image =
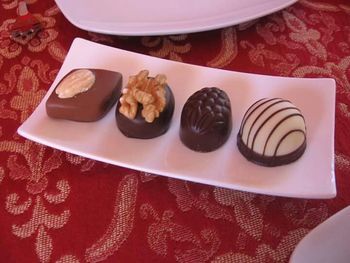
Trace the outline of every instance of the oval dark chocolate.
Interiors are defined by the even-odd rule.
[[[135,119],[129,119],[119,112],[119,109],[121,105],[120,101],[118,101],[115,114],[116,118],[117,125],[120,131],[126,136],[131,138],[148,139],[154,138],[159,136],[165,133],[169,129],[174,110],[175,105],[175,101],[174,96],[169,86],[166,86],[165,91],[166,105],[164,109],[156,119],[151,123],[146,122],[144,118],[141,114],[142,109],[142,105],[139,104],[136,115]]]
[[[187,147],[195,151],[202,152],[210,152],[222,146],[227,140],[230,134],[232,127],[231,107],[229,98],[225,92],[215,87],[206,87],[196,92],[189,97],[182,110],[180,128],[180,139]]]

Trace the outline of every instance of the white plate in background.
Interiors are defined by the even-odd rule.
[[[308,79],[276,77],[235,72],[198,66],[166,60],[122,50],[80,39],[75,39],[57,76],[49,91],[30,117],[18,129],[19,134],[33,141],[55,148],[89,158],[116,165],[175,178],[234,189],[272,195],[306,198],[333,198],[336,194],[334,163],[335,80],[331,79]],[[115,118],[115,107],[100,121],[89,123],[83,123],[49,118],[46,113],[45,102],[61,78],[72,69],[81,67],[106,69],[122,72],[124,86],[129,76],[137,74],[141,69],[148,69],[153,76],[159,73],[167,74],[168,83],[172,89],[175,99],[175,110],[170,128],[166,134],[157,138],[146,140],[126,138],[117,128]],[[242,117],[252,103],[264,97],[280,97],[291,100],[301,111],[305,117],[307,128],[307,148],[303,156],[297,161],[288,165],[272,168],[262,167],[247,161],[236,148],[236,137]],[[233,126],[231,135],[225,145],[215,151],[208,153],[198,153],[186,148],[179,139],[179,124],[182,107],[191,94],[206,86],[215,86],[225,91],[231,99]]]
[[[55,0],[58,6],[69,21],[76,26],[83,29],[95,32],[118,35],[152,35],[175,34],[205,31],[229,26],[248,21],[280,10],[296,2],[298,0],[246,0],[242,1],[230,0],[154,0],[141,1],[137,0],[100,0],[96,1],[92,0]]]
[[[332,216],[312,230],[301,240],[294,250],[290,259],[290,263],[320,263],[324,262],[341,263],[346,263],[350,262],[350,206],[349,206]]]

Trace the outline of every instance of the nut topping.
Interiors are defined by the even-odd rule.
[[[91,88],[95,82],[95,77],[94,73],[90,70],[86,69],[80,69],[75,71],[74,71],[64,78],[57,87],[55,91],[59,98],[71,98],[78,94],[85,92]]]
[[[120,100],[121,105],[119,109],[119,112],[129,119],[133,119],[136,117],[138,104],[140,103],[143,106],[141,114],[145,119],[147,123],[152,123],[156,117],[157,119],[160,113],[164,110],[166,103],[165,95],[166,79],[165,75],[160,74],[153,78],[149,77],[149,70],[142,70],[135,76],[130,76],[129,81],[126,88],[124,88],[122,92],[123,94]]]

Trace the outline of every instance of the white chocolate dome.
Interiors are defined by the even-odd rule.
[[[304,152],[306,145],[306,127],[304,118],[299,109],[294,106],[290,101],[279,98],[265,98],[256,102],[248,109],[243,118],[238,136],[239,143],[244,149],[245,155],[249,160],[247,151],[251,151],[258,158],[257,162],[264,161],[263,159],[273,158],[281,156],[287,156],[299,151],[303,148],[300,155]]]

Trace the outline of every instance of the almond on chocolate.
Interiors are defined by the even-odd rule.
[[[122,81],[122,77],[121,73],[102,69],[75,69],[70,72],[60,81],[51,94],[46,102],[46,111],[49,117],[83,122],[92,122],[101,119],[111,108],[116,103],[121,91]]]

